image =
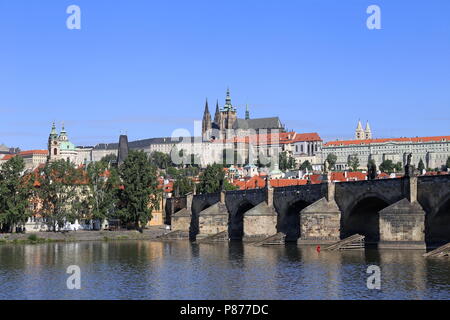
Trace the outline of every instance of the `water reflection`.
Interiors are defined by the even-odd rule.
[[[367,250],[336,252],[316,252],[315,247],[298,247],[294,245],[263,247],[257,247],[240,243],[195,244],[185,241],[163,242],[139,241],[54,243],[35,245],[0,245],[0,299],[7,299],[446,299],[450,298],[450,259],[423,259],[421,251],[396,250]],[[366,283],[368,275],[366,271],[370,264],[380,266],[382,273],[382,290],[367,290]],[[66,289],[67,269],[71,265],[79,265],[82,273],[82,290],[70,290]]]

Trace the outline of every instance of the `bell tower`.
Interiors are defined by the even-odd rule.
[[[48,142],[48,161],[54,161],[59,159],[60,157],[60,143],[56,129],[55,122],[53,122],[51,132],[49,135]]]

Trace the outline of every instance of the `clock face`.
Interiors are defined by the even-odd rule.
[[[54,145],[58,144],[56,143],[58,142],[54,141]]]

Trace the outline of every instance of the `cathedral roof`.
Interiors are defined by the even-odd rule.
[[[244,119],[237,119],[233,125],[233,129],[281,129],[282,127],[281,121],[280,121],[279,117],[268,117],[270,118],[266,118]]]

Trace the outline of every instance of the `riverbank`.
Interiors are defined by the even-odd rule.
[[[153,240],[160,236],[170,232],[162,227],[164,226],[152,226],[145,230],[141,233],[135,230],[108,231],[104,230],[100,231],[78,231],[56,232],[17,233],[4,234],[0,234],[0,244],[30,244],[52,242],[67,242],[90,241],[128,240]]]

